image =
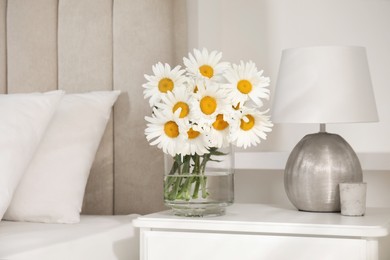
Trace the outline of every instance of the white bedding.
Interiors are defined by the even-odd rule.
[[[112,259],[125,260],[135,260],[139,259],[139,241],[138,230],[133,226],[132,222],[138,215],[133,214],[124,216],[81,216],[81,222],[77,224],[54,224],[2,221],[0,223],[0,260],[28,259],[31,260],[38,259],[43,260],[48,259],[63,260],[86,260],[90,259],[97,260],[101,259],[108,260]]]

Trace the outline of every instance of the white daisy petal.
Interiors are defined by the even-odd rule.
[[[221,79],[224,72],[228,66],[228,63],[219,62],[222,56],[222,52],[212,51],[209,53],[207,49],[203,48],[202,50],[194,49],[193,54],[189,52],[188,58],[183,58],[183,61],[186,67],[186,69],[189,75],[194,78],[203,79],[205,78],[213,81],[217,81]]]
[[[234,143],[239,147],[246,148],[257,144],[261,142],[261,139],[266,139],[266,132],[269,132],[271,127],[273,126],[269,120],[269,116],[265,116],[265,112],[261,112],[255,109],[250,109],[244,108],[242,112],[241,121],[240,123],[235,125],[232,129],[231,136],[232,134],[232,142]]]
[[[145,134],[147,139],[150,143],[150,145],[156,145],[166,153],[168,153],[173,156],[176,154],[180,153],[180,149],[182,141],[177,120],[173,115],[167,114],[154,108],[154,117],[145,117],[145,120],[149,122],[145,130]]]
[[[232,103],[235,105],[239,103],[243,104],[249,100],[250,100],[259,107],[263,106],[263,100],[269,99],[269,89],[267,88],[269,85],[269,78],[261,76],[262,75],[262,71],[259,72],[256,66],[252,61],[245,63],[242,61],[240,61],[239,65],[234,64],[229,68],[227,70],[224,76],[228,83],[223,85],[227,91]]]
[[[195,153],[199,155],[204,155],[202,154],[208,153],[208,142],[207,136],[201,131],[197,131],[201,129],[194,130],[195,126],[188,122],[182,121],[181,120],[180,128],[180,132],[183,133],[182,138],[183,136],[183,141],[180,148],[180,154],[185,155],[194,155]]]
[[[154,75],[145,75],[145,78],[148,82],[142,85],[144,89],[143,94],[144,92],[144,98],[147,99],[149,98],[149,103],[152,108],[154,106],[162,99],[160,98],[168,92],[173,90],[176,86],[180,87],[186,80],[185,76],[183,75],[185,71],[184,70],[180,70],[180,66],[176,66],[173,70],[168,63],[164,65],[160,62],[155,65],[151,67]]]
[[[211,125],[215,120],[216,116],[223,113],[229,107],[224,90],[219,86],[221,85],[216,84],[211,81],[206,81],[202,84],[203,83],[198,84],[198,90],[193,99],[191,105],[192,117],[195,121],[203,123],[207,125]]]

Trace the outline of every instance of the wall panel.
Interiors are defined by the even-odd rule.
[[[96,90],[112,90],[112,0],[60,0],[59,4],[58,35],[58,73],[59,89],[64,89],[67,93],[76,92],[82,92]],[[100,145],[89,179],[84,200],[83,213],[90,214],[113,214],[113,119],[108,124],[107,128]]]
[[[173,1],[174,7],[173,21],[174,39],[174,64],[183,66],[183,57],[188,55],[188,43],[187,30],[188,26],[187,19],[187,5],[186,1]]]
[[[151,66],[159,61],[172,63],[174,58],[173,29],[173,1],[149,0],[136,0],[132,1],[114,0],[114,88],[128,92],[121,96],[114,111],[115,131],[115,214],[121,214],[135,212],[143,214],[163,208],[162,188],[163,172],[163,153],[155,147],[149,146],[144,135],[145,123],[144,116],[152,113],[147,101],[143,99],[143,90],[142,85],[145,81],[143,74],[151,74]]]
[[[53,90],[57,88],[57,0],[36,0],[32,1],[12,0],[7,3],[7,62],[8,91],[9,93]]]
[[[93,90],[112,90],[112,0],[60,0],[59,5],[58,36],[59,76],[59,88],[70,92],[74,92]]]
[[[6,55],[7,57],[6,48],[6,11],[7,1],[5,0],[0,0],[0,94],[5,93],[6,93],[6,87],[7,75],[6,77],[7,70],[6,68],[7,64],[7,60]]]

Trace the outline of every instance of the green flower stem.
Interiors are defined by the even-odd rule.
[[[204,158],[200,167],[201,176],[200,177],[200,183],[202,191],[202,198],[207,198],[208,194],[207,190],[206,189],[206,184],[207,178],[204,174],[206,166],[207,161],[210,159],[210,154],[206,154],[205,156],[204,154]]]
[[[164,196],[167,197],[169,196],[169,188],[176,179],[176,177],[171,176],[176,172],[178,168],[178,164],[177,164],[176,160],[175,160],[170,171],[168,176],[166,176],[164,188]]]
[[[181,177],[175,177],[173,181],[174,183],[173,189],[170,192],[168,196],[169,199],[172,200],[176,199],[178,197],[178,193],[182,179]],[[178,175],[181,175],[182,171],[181,170],[182,164],[180,155],[176,155],[174,159],[175,159],[175,163],[178,165],[177,170]]]
[[[208,153],[201,156],[197,154],[191,155],[187,155],[183,157],[180,154],[173,157],[174,161],[171,169],[167,176],[165,176],[164,193],[164,198],[170,200],[175,200],[177,199],[189,201],[191,199],[197,199],[199,196],[199,192],[201,189],[201,197],[205,199],[209,195],[206,188],[207,177],[205,175],[207,161],[213,161],[218,162],[218,160],[212,159],[211,156],[221,156],[226,154],[220,152],[215,148],[210,148]]]
[[[198,197],[198,196],[200,185],[199,177],[193,177],[197,180],[196,181],[193,194],[192,197],[193,199],[197,199]]]
[[[209,194],[208,193],[206,189],[206,185],[207,177],[206,178],[203,174],[201,177],[200,175],[200,184],[202,192],[202,198],[204,198],[204,199],[208,197]]]
[[[193,175],[199,175],[200,173],[200,156],[197,154],[196,153],[193,157],[194,164]],[[200,186],[199,180],[199,176],[194,176],[195,180],[195,185],[192,197],[193,199],[197,199],[198,197],[199,190]]]
[[[181,188],[178,194],[178,198],[182,198],[188,201],[189,199],[190,201],[190,195],[189,191],[191,186],[191,179],[190,177],[186,177],[186,179]]]
[[[183,197],[186,201],[190,200],[190,194],[189,194],[191,186],[191,178],[189,177],[184,178],[186,179],[182,187],[181,191],[179,195]],[[184,157],[183,169],[182,171],[186,176],[190,171],[191,156],[188,155]]]
[[[173,188],[169,194],[169,196],[168,196],[170,200],[174,200],[174,199],[178,198],[178,193],[182,179],[181,177],[177,177],[174,179],[176,179],[174,183],[174,187]]]

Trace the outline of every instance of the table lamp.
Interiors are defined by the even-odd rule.
[[[358,157],[350,145],[339,135],[326,132],[326,123],[343,123],[370,122],[379,121],[369,71],[365,48],[354,46],[319,46],[312,47],[287,49],[283,51],[276,85],[272,117],[274,123],[312,123],[319,124],[320,132],[306,135],[293,149],[287,161],[284,174],[285,189],[289,199],[296,208],[303,211],[326,212],[340,212],[340,202],[338,184],[342,182],[362,182],[362,169]]]

